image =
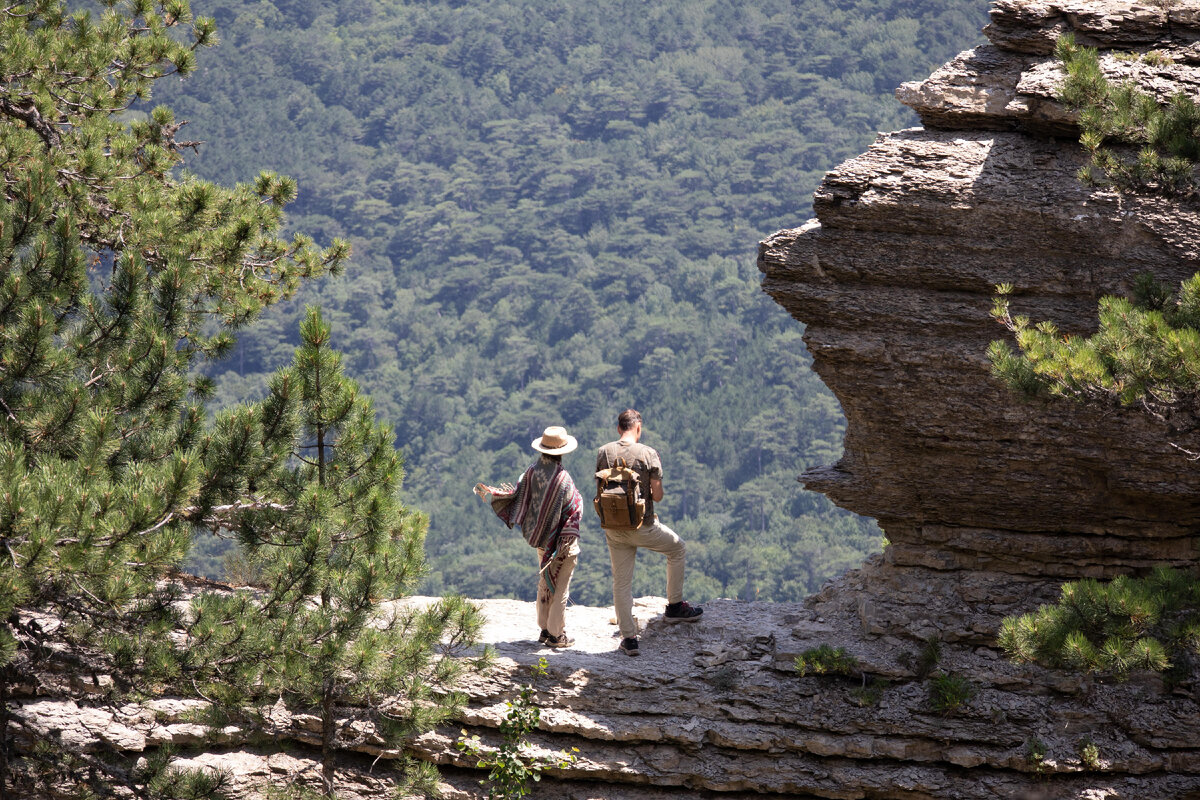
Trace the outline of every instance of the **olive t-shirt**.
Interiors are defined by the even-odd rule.
[[[607,444],[600,448],[597,457],[596,472],[612,467],[619,459],[623,459],[628,466],[638,474],[642,496],[645,502],[644,527],[655,522],[654,501],[651,493],[650,478],[662,479],[662,468],[659,455],[652,447],[639,443],[626,443],[618,440]]]

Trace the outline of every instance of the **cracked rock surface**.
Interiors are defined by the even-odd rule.
[[[610,608],[571,607],[566,621],[576,646],[558,651],[537,644],[534,604],[508,600],[480,601],[487,623],[482,638],[497,652],[492,668],[466,682],[467,708],[459,722],[411,741],[409,753],[441,765],[443,795],[454,800],[480,800],[482,773],[453,746],[463,730],[490,745],[498,742],[497,728],[522,684],[534,684],[543,720],[530,745],[541,755],[578,747],[579,760],[566,770],[550,770],[530,796],[587,800],[647,800],[785,798],[1183,798],[1200,796],[1200,709],[1189,687],[1166,688],[1157,676],[1118,683],[1011,664],[985,643],[943,640],[930,660],[928,637],[938,633],[941,608],[933,604],[915,617],[913,633],[896,635],[879,622],[912,610],[922,588],[888,586],[895,577],[880,560],[847,574],[802,605],[719,600],[708,604],[699,623],[667,624],[664,598],[641,598],[634,607],[642,628],[639,658],[621,655]],[[209,734],[191,721],[197,704],[165,697],[113,711],[80,697],[28,697],[18,711],[82,749],[115,747],[135,754],[171,743],[182,765],[226,770],[233,778],[234,798],[256,799],[287,782],[314,786],[318,769],[312,720],[280,706],[263,710],[268,729],[254,732],[232,726]],[[342,797],[355,800],[386,798],[394,782],[397,753],[383,749],[369,731],[347,736],[339,759]],[[798,674],[794,659],[821,646],[844,650],[854,661],[842,674]],[[953,709],[937,703],[937,679],[948,674],[964,678],[970,695]],[[1086,769],[1079,756],[1082,741],[1097,745],[1100,767]],[[530,668],[545,658],[548,674],[535,678]],[[933,597],[941,588],[932,580],[922,590]],[[1042,761],[1030,757],[1035,744],[1046,753]],[[584,558],[603,556],[593,543]]]

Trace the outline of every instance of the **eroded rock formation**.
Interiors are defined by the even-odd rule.
[[[1200,270],[1200,205],[1091,190],[1074,177],[1084,160],[1071,114],[1054,99],[1061,73],[1051,57],[1054,39],[1067,32],[1102,51],[1104,72],[1113,80],[1131,80],[1164,100],[1176,91],[1200,94],[1200,6],[1194,3],[1034,2],[999,0],[992,7],[988,44],[962,54],[922,83],[903,85],[896,95],[918,112],[925,127],[881,136],[867,152],[830,172],[815,196],[816,220],[763,241],[759,261],[766,290],[802,322],[817,372],[839,397],[849,424],[842,461],[804,474],[802,481],[848,508],[878,518],[892,543],[881,560],[822,593],[816,606],[857,614],[865,631],[905,638],[935,629],[946,639],[988,645],[1000,617],[1054,592],[1060,580],[1085,576],[1106,577],[1159,564],[1194,566],[1200,551],[1200,471],[1171,447],[1169,431],[1135,413],[1095,412],[1064,404],[1031,405],[1016,399],[988,375],[987,343],[1005,333],[988,316],[996,283],[1012,283],[1016,310],[1071,332],[1091,331],[1100,295],[1127,293],[1135,276],[1145,271],[1174,282]],[[1186,773],[1192,792],[1200,786],[1195,767],[1200,730],[1190,694],[1191,731],[1185,757],[1163,749],[1162,785],[1130,796],[1177,797],[1183,790],[1167,786]],[[1125,730],[1131,743],[1178,718],[1155,698],[1127,686],[1131,708],[1142,704],[1146,731]],[[1066,706],[1089,715],[1104,704],[1085,693]],[[1113,762],[1112,771],[1151,774],[1154,770]]]
[[[1121,683],[1008,663],[993,646],[999,620],[1053,598],[1062,579],[1196,562],[1200,471],[1170,448],[1165,431],[1134,414],[1100,414],[1064,405],[1031,406],[1017,400],[991,379],[984,350],[1002,331],[988,316],[995,283],[1013,282],[1016,310],[1078,332],[1091,328],[1099,295],[1123,292],[1142,270],[1175,280],[1200,270],[1200,207],[1088,190],[1074,179],[1082,160],[1070,115],[1054,101],[1053,40],[1067,30],[1105,50],[1105,69],[1165,95],[1179,88],[1196,94],[1200,75],[1200,4],[997,1],[985,44],[897,93],[922,116],[924,128],[883,135],[867,152],[832,171],[815,196],[818,219],[766,239],[759,250],[765,288],[803,323],[818,373],[839,397],[849,422],[844,459],[802,478],[848,508],[880,519],[892,544],[884,555],[837,580],[803,605],[713,602],[698,625],[665,625],[661,600],[643,599],[637,612],[646,625],[639,659],[620,656],[608,609],[571,608],[568,623],[578,645],[556,653],[536,645],[533,608],[513,601],[484,601],[496,668],[468,684],[469,708],[462,721],[413,743],[413,752],[442,765],[447,798],[480,798],[479,775],[453,745],[461,727],[492,742],[506,705],[541,656],[550,663],[539,693],[544,725],[534,741],[546,750],[579,747],[579,763],[537,785],[534,797],[627,800],[791,798],[905,798],[911,800],[977,800],[981,798],[1200,799],[1200,715],[1195,678],[1169,686],[1156,676]],[[180,700],[106,711],[93,704],[88,686],[28,686],[20,709],[84,748],[107,745],[135,752],[174,741],[188,763],[231,769],[244,797],[312,770],[312,720],[272,708],[265,739],[231,727],[212,737],[193,723]],[[344,742],[347,798],[386,797],[393,754],[379,750],[368,730]],[[798,675],[793,657],[821,645],[844,649],[856,664],[847,676]],[[935,675],[963,677],[968,692],[956,707],[937,702]],[[605,559],[603,543],[589,541],[583,559]],[[1098,760],[1086,764],[1081,748],[1091,742]],[[1169,57],[1119,59],[1153,49]]]
[[[1106,48],[1103,63],[1114,79],[1130,78],[1164,97],[1179,89],[1197,94],[1200,11],[1195,4],[1040,3],[999,0],[986,32],[993,43],[963,54],[921,84],[905,84],[896,94],[919,113],[926,127],[882,136],[866,153],[831,171],[815,196],[816,221],[772,236],[759,247],[765,289],[804,323],[816,370],[840,398],[849,423],[845,454],[838,464],[806,473],[804,481],[850,509],[879,518],[893,544],[887,558],[892,565],[1034,577],[1104,576],[1161,563],[1192,564],[1199,551],[1200,471],[1171,448],[1167,430],[1133,413],[1096,413],[1061,404],[1034,406],[1016,400],[987,374],[986,344],[1004,333],[988,316],[995,284],[1013,283],[1017,311],[1077,333],[1094,328],[1096,301],[1103,294],[1126,293],[1137,273],[1150,272],[1171,281],[1200,270],[1200,205],[1089,190],[1074,177],[1084,160],[1068,113],[1053,100],[1058,70],[1049,54],[1054,38],[1072,30],[1081,42]],[[1138,55],[1153,49],[1163,55],[1149,64]]]

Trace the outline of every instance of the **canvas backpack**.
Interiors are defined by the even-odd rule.
[[[617,459],[613,466],[595,473],[597,489],[593,503],[603,529],[635,529],[641,527],[645,513],[645,501],[642,497],[639,477],[637,472],[630,468],[624,459]]]

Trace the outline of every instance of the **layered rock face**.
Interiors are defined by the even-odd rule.
[[[1111,575],[1157,564],[1191,565],[1200,553],[1200,470],[1170,446],[1170,432],[1134,413],[1096,413],[1062,404],[1031,405],[1016,399],[988,375],[987,343],[1006,334],[988,316],[995,284],[1014,284],[1014,310],[1074,333],[1094,329],[1099,296],[1127,293],[1135,276],[1146,271],[1173,282],[1200,270],[1200,205],[1089,190],[1074,177],[1084,159],[1068,114],[1052,96],[1059,73],[1050,53],[1055,37],[1067,32],[1104,50],[1103,66],[1113,79],[1131,78],[1164,99],[1177,90],[1200,93],[1200,9],[1197,5],[999,1],[992,8],[991,44],[963,54],[921,84],[906,84],[896,94],[919,113],[926,127],[882,136],[866,153],[830,172],[815,196],[816,222],[778,233],[760,244],[765,289],[803,323],[818,372],[839,398],[849,423],[844,456],[838,464],[806,473],[803,481],[847,508],[879,518],[893,544],[887,558],[895,565],[1056,578]],[[1162,57],[1138,57],[1154,48]]]
[[[990,647],[946,642],[936,649],[920,638],[874,632],[833,596],[867,597],[878,589],[865,570],[827,588],[826,596],[802,605],[714,601],[698,623],[669,625],[662,617],[665,599],[641,598],[634,608],[643,625],[640,656],[634,660],[615,651],[619,640],[609,609],[571,608],[567,622],[576,646],[556,652],[537,644],[534,604],[499,599],[480,603],[489,621],[482,637],[497,650],[493,668],[464,684],[469,706],[461,720],[411,742],[410,752],[440,765],[445,800],[482,800],[481,773],[454,745],[464,731],[494,746],[498,728],[522,684],[533,684],[542,710],[541,727],[529,740],[537,756],[578,747],[578,760],[567,770],[551,770],[531,789],[535,800],[762,800],[767,799],[980,800],[984,798],[1188,800],[1200,799],[1200,710],[1188,691],[1170,693],[1158,679],[1115,684],[1010,664]],[[318,719],[279,707],[262,710],[265,728],[252,731],[232,726],[213,732],[194,722],[197,702],[166,698],[110,709],[89,693],[93,682],[50,682],[17,701],[16,712],[82,751],[115,748],[135,755],[171,743],[182,766],[223,770],[231,776],[230,795],[239,800],[263,800],[286,786],[319,788]],[[369,729],[343,731],[338,790],[341,800],[383,800],[392,796],[397,752],[384,749]],[[854,660],[846,675],[799,675],[794,667],[795,657],[822,646],[844,649]],[[936,609],[917,613],[922,596],[945,589],[929,583],[890,600],[937,631]],[[966,691],[956,706],[944,692],[949,675],[962,677]],[[1086,742],[1096,746],[1096,762],[1085,765],[1080,752]],[[602,544],[585,548],[584,558],[603,558]],[[548,675],[537,678],[531,668],[545,658]]]

